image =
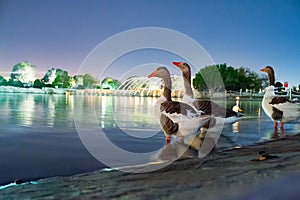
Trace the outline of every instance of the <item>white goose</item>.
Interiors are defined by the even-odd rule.
[[[186,103],[190,105],[197,110],[201,112],[203,112],[207,115],[211,115],[215,116],[218,125],[219,120],[225,124],[231,124],[241,119],[239,112],[236,112],[229,109],[224,108],[213,102],[208,100],[194,99],[194,96],[193,91],[191,85],[191,71],[190,67],[187,63],[183,62],[173,62],[173,64],[179,68],[182,72],[184,83],[185,92],[183,97],[182,102]]]
[[[182,102],[172,101],[171,96],[171,91],[172,85],[170,75],[168,69],[165,67],[159,67],[147,77],[158,77],[162,79],[164,83],[164,87],[162,96],[156,103],[155,107],[155,111],[156,116],[160,119],[160,124],[163,130],[166,137],[166,143],[170,143],[170,136],[172,135],[179,136],[182,141],[183,137],[189,135],[193,134],[197,134],[201,128],[212,120],[211,116],[200,115],[190,106]]]
[[[262,106],[265,113],[271,118],[274,123],[274,129],[278,129],[278,121],[280,124],[280,128],[283,129],[284,127],[284,123],[299,122],[300,118],[300,105],[298,104],[293,103],[288,99],[284,97],[276,96],[274,91],[275,89],[274,85],[275,81],[275,76],[273,68],[269,66],[267,66],[259,71],[267,73],[269,81],[269,85],[266,89],[262,102]]]

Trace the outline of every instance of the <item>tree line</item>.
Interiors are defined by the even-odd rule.
[[[67,71],[57,68],[50,68],[45,74],[42,79],[35,79],[36,70],[36,66],[31,64],[28,62],[20,62],[14,66],[9,79],[7,80],[2,76],[0,74],[0,86],[30,87],[40,88],[44,87],[63,88],[73,88],[80,89],[89,88],[116,89],[121,83],[120,81],[109,77],[107,77],[100,82],[90,74],[70,76]],[[240,89],[245,90],[247,89],[256,92],[267,85],[268,80],[266,74],[258,74],[246,67],[235,68],[224,63],[225,64],[218,64],[204,67],[195,75],[192,84],[195,89],[201,92],[210,90],[213,92],[220,92],[226,90],[239,91]],[[283,84],[276,81],[275,86],[282,89]],[[296,91],[296,86],[292,89]],[[297,91],[299,90],[299,86],[297,86]],[[220,76],[215,76],[217,74]]]
[[[12,67],[13,68],[9,79],[7,80],[2,76],[0,74],[0,86],[30,87],[41,88],[43,87],[64,88],[75,88],[79,89],[88,88],[93,88],[99,81],[91,75],[89,74],[70,76],[67,71],[57,68],[53,68],[48,70],[45,74],[42,79],[35,79],[36,70],[36,66],[31,64],[28,62],[21,62]]]
[[[198,72],[193,80],[193,86],[196,90],[201,91],[205,91],[210,90],[213,92],[220,92],[226,90],[239,91],[240,89],[245,90],[259,91],[262,87],[267,84],[267,79],[266,75],[260,75],[249,69],[250,68],[241,67],[237,69],[224,63],[225,64],[218,64],[204,67]]]

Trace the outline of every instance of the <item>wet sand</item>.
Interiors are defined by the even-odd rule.
[[[40,180],[35,184],[28,183],[5,188],[6,189],[0,190],[0,199],[186,199],[190,198],[205,199],[298,199],[300,194],[300,135],[288,136],[278,140],[234,150],[220,151],[213,152],[208,156],[203,159],[193,158],[179,160],[164,168],[154,172],[138,174],[128,173],[120,171],[103,172],[97,171],[91,173],[78,175],[67,177],[57,177]],[[261,161],[257,160],[259,151],[264,151],[273,157]]]

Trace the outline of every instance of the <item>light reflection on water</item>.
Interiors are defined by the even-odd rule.
[[[44,127],[66,129],[75,128],[74,123],[74,112],[84,113],[91,110],[96,113],[97,119],[99,123],[99,128],[108,129],[120,129],[129,135],[127,142],[133,142],[130,137],[145,138],[151,137],[159,132],[161,133],[158,119],[155,118],[153,112],[153,106],[158,98],[144,97],[127,97],[105,96],[77,96],[29,94],[1,94],[0,98],[1,112],[0,120],[1,120],[0,128],[4,130],[10,127],[16,126],[34,128],[42,128]],[[223,135],[227,136],[235,143],[239,145],[249,145],[260,141],[274,138],[273,128],[271,120],[267,117],[261,109],[261,100],[245,100],[241,99],[240,105],[246,117],[240,121],[232,125],[223,127]],[[293,134],[298,133],[299,127],[295,125],[290,125],[286,124],[286,132]],[[235,99],[227,100],[227,108],[231,108],[236,104]],[[216,103],[223,104],[225,103],[216,101]]]
[[[66,102],[66,97],[63,95],[52,95],[30,94],[0,94],[0,109],[1,113],[0,120],[5,123],[0,124],[0,128],[5,128],[15,126],[21,126],[33,128],[47,127],[54,128],[69,128],[73,127],[73,98],[69,98]]]

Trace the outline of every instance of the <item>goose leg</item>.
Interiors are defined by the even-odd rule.
[[[284,128],[284,122],[281,122],[280,125],[280,129],[283,130]]]
[[[278,122],[274,122],[274,129],[277,129],[278,127]]]
[[[166,135],[166,144],[169,144],[171,139],[170,135]]]

